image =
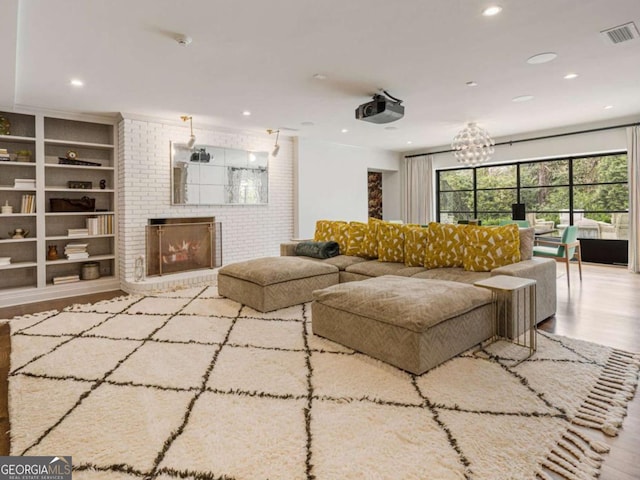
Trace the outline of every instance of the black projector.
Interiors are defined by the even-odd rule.
[[[397,102],[391,100],[382,95],[374,95],[373,100],[363,104],[356,108],[355,113],[355,118],[357,119],[379,124],[388,123],[401,119],[404,115],[404,106]]]

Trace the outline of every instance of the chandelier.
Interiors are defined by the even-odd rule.
[[[455,156],[459,163],[470,165],[475,165],[488,160],[494,152],[494,147],[495,143],[486,130],[482,129],[474,123],[469,123],[466,127],[455,136],[452,143],[452,147]]]

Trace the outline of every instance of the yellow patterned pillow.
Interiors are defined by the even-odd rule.
[[[363,252],[367,258],[378,258],[378,243],[377,236],[378,226],[383,223],[386,223],[381,220],[373,218],[368,218],[368,230],[364,240]]]
[[[425,267],[430,269],[434,268],[455,267],[462,267],[464,258],[466,237],[465,233],[466,225],[443,224],[431,222],[427,228],[428,234],[427,245],[425,259]]]
[[[347,251],[348,247],[349,237],[349,225],[345,222],[336,222],[333,226],[333,236],[332,240],[337,242],[339,245],[340,254],[345,255]]]
[[[520,261],[520,239],[518,226],[514,224],[497,227],[491,227],[469,226],[467,230],[467,243],[464,258],[464,269],[470,271],[479,271],[486,272],[505,265],[516,263]]]
[[[314,241],[320,242],[321,241],[336,241],[337,233],[337,226],[341,224],[347,224],[343,221],[319,220],[316,223],[316,227],[314,235]]]
[[[395,262],[404,263],[404,229],[402,224],[379,223],[377,232],[378,244],[378,260],[382,262]]]
[[[416,226],[405,225],[404,261],[406,266],[414,267],[417,266],[424,266],[424,263],[428,241],[428,233],[427,228]]]
[[[367,223],[357,222],[353,221],[349,223],[349,230],[348,243],[346,251],[346,255],[365,257],[367,257],[364,243],[366,235],[368,231],[368,227]]]

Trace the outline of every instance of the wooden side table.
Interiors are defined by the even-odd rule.
[[[490,341],[503,339],[528,349],[528,355],[520,361],[530,357],[537,349],[536,338],[537,329],[536,316],[536,281],[531,279],[502,275],[497,275],[474,283],[474,286],[490,289],[493,297],[493,314],[494,322],[493,335]]]

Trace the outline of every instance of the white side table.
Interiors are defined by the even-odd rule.
[[[490,289],[493,297],[493,312],[494,324],[492,341],[503,339],[528,349],[528,355],[520,361],[530,357],[536,350],[536,335],[537,331],[536,314],[536,281],[531,279],[502,275],[497,275],[474,283],[474,286]]]

